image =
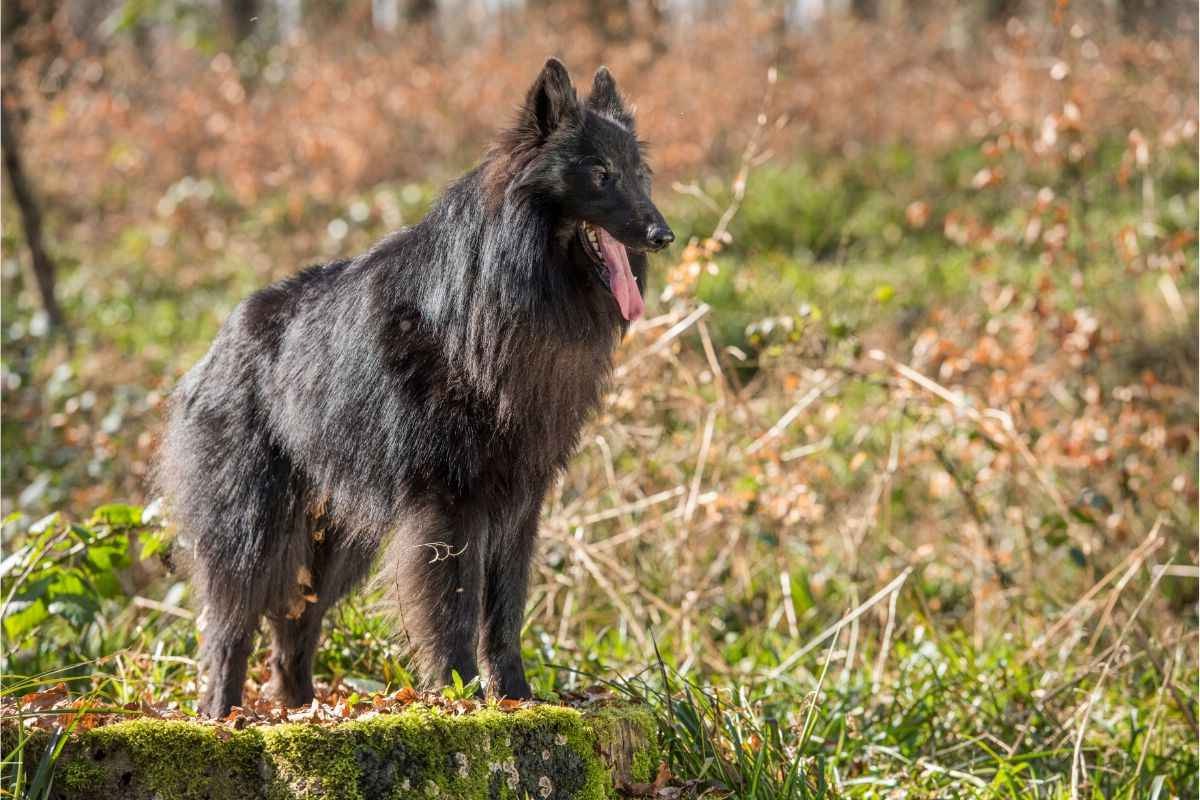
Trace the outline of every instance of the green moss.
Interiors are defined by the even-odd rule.
[[[233,732],[186,722],[151,720],[136,720],[98,728],[73,737],[59,758],[58,767],[64,779],[55,786],[55,797],[92,799],[96,797],[145,798],[154,797],[160,800],[201,800],[218,797],[253,797],[262,795],[261,738],[257,731]]]
[[[139,720],[99,728],[73,737],[59,762],[55,796],[63,799],[108,797],[126,800],[195,800],[231,797],[271,800],[428,800],[435,798],[470,800],[601,800],[613,794],[614,780],[606,759],[614,758],[618,781],[650,779],[658,760],[652,719],[646,710],[612,707],[582,715],[574,709],[543,705],[507,714],[493,707],[458,716],[418,704],[400,713],[324,726],[297,723],[232,732],[226,729],[186,722]]]
[[[104,784],[106,773],[104,769],[95,763],[82,759],[77,759],[68,762],[62,772],[62,780],[68,791],[75,792],[82,794],[89,793],[95,788]]]
[[[607,770],[598,760],[579,711],[555,706],[539,706],[514,715],[511,725],[512,747],[518,777],[518,796],[536,798],[575,798],[595,800],[608,796],[612,782]]]
[[[655,776],[662,755],[658,745],[657,729],[651,712],[645,706],[627,705],[612,705],[590,711],[586,719],[586,726],[602,759],[609,767],[616,779],[631,783],[652,781]]]
[[[338,729],[324,729],[314,725],[288,724],[266,729],[263,736],[264,749],[269,761],[276,767],[268,797],[273,798],[328,798],[332,800],[360,800],[362,796],[357,789],[357,771],[352,741]]]

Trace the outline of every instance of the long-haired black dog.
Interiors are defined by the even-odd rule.
[[[292,706],[312,699],[312,664],[323,614],[380,560],[382,582],[397,601],[425,684],[445,683],[454,671],[469,681],[486,668],[490,693],[511,698],[530,697],[518,640],[543,494],[574,452],[582,424],[599,403],[616,345],[628,324],[643,312],[644,252],[663,248],[675,238],[650,198],[650,178],[632,120],[607,69],[599,69],[587,101],[579,101],[564,65],[551,58],[535,80],[513,127],[502,134],[482,164],[452,185],[419,224],[388,237],[363,256],[306,270],[245,299],[224,325],[206,356],[186,375],[174,394],[158,475],[180,535],[180,550],[204,607],[202,661],[208,677],[200,711],[218,717],[240,702],[248,658],[260,618],[266,615],[272,638],[270,695]]]

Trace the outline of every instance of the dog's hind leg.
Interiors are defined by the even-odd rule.
[[[224,717],[233,705],[240,705],[248,661],[261,617],[278,606],[295,574],[294,564],[299,563],[295,520],[298,506],[288,463],[276,453],[274,460],[266,463],[263,457],[274,452],[266,445],[232,456],[222,475],[206,484],[191,475],[191,485],[206,488],[206,492],[189,498],[193,507],[203,502],[204,512],[188,515],[195,542],[189,559],[193,567],[192,582],[203,604],[202,664],[208,685],[199,710],[210,717]],[[250,469],[260,463],[263,468],[256,473]]]
[[[231,631],[219,640],[206,647],[205,665],[209,683],[200,704],[200,712],[211,718],[223,718],[233,706],[240,704],[247,670],[247,663],[252,647],[253,628],[247,631]]]
[[[232,706],[241,704],[248,662],[259,619],[259,611],[239,604],[222,604],[221,600],[230,598],[230,595],[210,594],[212,600],[203,611],[203,644],[201,658],[204,673],[207,677],[207,686],[199,704],[199,713],[212,718],[221,718],[228,714]]]
[[[266,695],[287,706],[301,706],[313,700],[313,661],[320,637],[322,620],[325,613],[365,575],[371,563],[373,553],[369,547],[362,547],[359,542],[345,538],[335,529],[323,533],[321,540],[314,543],[311,562],[307,569],[311,578],[311,586],[297,586],[290,608],[282,614],[267,615],[271,633],[270,680],[264,690]]]
[[[479,676],[476,654],[478,645],[482,582],[483,544],[486,540],[487,513],[467,505],[449,502],[412,514],[401,533],[391,543],[388,561],[390,568],[387,578],[394,578],[393,591],[399,599],[403,623],[413,648],[416,664],[424,686],[431,688],[451,683],[455,671],[465,684]]]
[[[271,632],[270,680],[263,690],[265,695],[288,707],[305,705],[313,699],[313,662],[320,634],[321,624],[325,609],[325,603],[308,605],[297,617],[269,617],[268,621]]]

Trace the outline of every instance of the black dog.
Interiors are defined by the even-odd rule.
[[[451,186],[423,221],[382,241],[364,256],[306,270],[247,298],[224,325],[205,358],[188,373],[175,392],[158,474],[195,587],[204,603],[202,660],[209,680],[200,708],[210,716],[225,715],[241,696],[252,639],[264,614],[272,631],[270,694],[292,706],[312,699],[312,663],[324,611],[364,578],[379,555],[382,581],[399,604],[422,678],[429,685],[478,676],[477,655],[487,668],[491,693],[512,698],[530,697],[518,642],[542,497],[575,449],[582,424],[598,404],[620,335],[643,312],[644,251],[662,249],[675,238],[650,198],[650,179],[632,121],[606,68],[598,70],[588,101],[580,103],[563,64],[551,58],[532,87],[513,127],[502,135],[483,163]]]

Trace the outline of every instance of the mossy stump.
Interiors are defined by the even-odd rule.
[[[544,704],[509,712],[488,707],[462,716],[415,704],[404,711],[330,725],[290,723],[237,730],[194,722],[140,719],[103,726],[71,737],[57,762],[51,797],[63,800],[233,800],[256,797],[265,800],[430,800],[496,800],[507,798],[554,800],[598,800],[612,796],[619,785],[652,780],[659,757],[652,717],[646,709],[632,706],[611,706],[582,710]],[[34,746],[25,754],[35,764],[40,747]]]

